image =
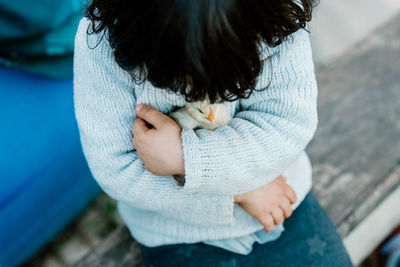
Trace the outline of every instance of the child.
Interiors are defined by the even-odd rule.
[[[315,238],[329,247],[322,251],[323,255],[310,263],[333,266],[332,259],[340,257],[340,266],[351,265],[332,223],[309,192],[311,187],[311,167],[304,149],[314,134],[317,123],[317,90],[308,35],[304,29],[311,16],[311,4],[309,0],[302,0],[301,4],[287,0],[266,1],[258,0],[213,0],[191,1],[170,0],[124,1],[94,0],[87,10],[87,18],[81,21],[76,38],[75,65],[75,106],[84,152],[94,177],[108,195],[118,200],[118,209],[132,235],[140,243],[145,264],[157,266],[219,265],[226,261],[240,265],[265,262],[272,266],[284,263],[301,265],[309,260],[307,254],[295,255],[305,248],[304,240]],[[233,120],[215,130],[180,128],[167,114],[189,102],[204,100],[207,95],[211,102],[225,101]],[[284,229],[282,223],[304,199],[304,202],[292,218],[285,223],[285,233],[277,240]],[[185,175],[185,184],[181,186],[173,179],[172,175]],[[274,249],[281,258],[274,259]],[[293,244],[282,246],[288,240]],[[203,258],[205,251],[211,254]]]

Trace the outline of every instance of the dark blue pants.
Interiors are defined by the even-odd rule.
[[[150,267],[167,266],[205,266],[209,267],[218,266],[249,266],[253,267],[260,266],[272,266],[287,267],[291,266],[302,267],[308,266],[339,267],[353,266],[339,236],[336,231],[335,227],[325,211],[319,204],[311,192],[294,212],[293,215],[284,222],[285,230],[279,239],[262,245],[254,243],[252,252],[246,256],[230,252],[217,247],[206,245],[202,243],[169,245],[151,248],[141,245],[142,255],[145,264]]]

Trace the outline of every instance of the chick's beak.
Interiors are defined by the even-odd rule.
[[[211,107],[209,107],[209,115],[206,117],[205,118],[211,122],[214,123],[215,117],[215,116]]]

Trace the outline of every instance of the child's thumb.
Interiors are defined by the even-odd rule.
[[[144,104],[140,104],[136,106],[135,111],[138,117],[142,118],[144,120],[155,127],[156,128],[160,128],[169,118],[169,117],[158,110],[150,106]]]

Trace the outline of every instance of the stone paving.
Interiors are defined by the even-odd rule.
[[[44,248],[36,257],[24,266],[39,267],[64,267],[72,265],[92,248],[101,241],[114,229],[119,225],[123,223],[116,210],[116,202],[105,195],[100,195],[95,201],[85,212],[51,243]]]
[[[345,52],[349,48],[361,40],[371,31],[386,21],[395,14],[400,11],[400,0],[336,0],[334,1],[322,1],[315,11],[314,19],[311,25],[311,35],[314,57],[317,67],[328,63]],[[25,265],[35,267],[61,267],[70,266],[102,240],[114,229],[123,222],[122,221],[116,211],[116,207],[115,202],[103,194],[90,206],[86,212],[82,215],[73,223],[63,233],[47,246],[32,260]]]

